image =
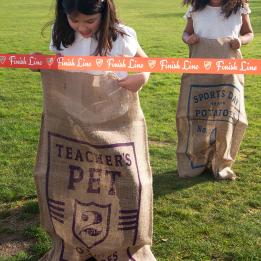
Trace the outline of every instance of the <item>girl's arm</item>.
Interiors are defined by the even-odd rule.
[[[118,80],[119,86],[120,86],[129,90],[133,92],[136,92],[140,90],[142,86],[146,84],[148,81],[150,76],[150,72],[144,72],[140,73],[129,75],[127,77]],[[137,51],[135,57],[148,57],[138,43],[138,46]]]
[[[240,37],[239,37],[241,41],[241,44],[247,44],[253,40],[254,36],[253,30],[252,27],[249,16],[248,14],[243,14],[242,17],[242,25],[240,33]]]
[[[194,33],[193,22],[192,18],[188,17],[190,18],[187,18],[187,23],[182,36],[182,39],[184,43],[192,45],[197,43],[198,41],[199,43],[199,37]]]
[[[250,20],[249,15],[247,14],[242,14],[242,25],[239,38],[232,39],[230,43],[232,49],[238,49],[242,46],[240,45],[245,45],[252,41],[254,37],[254,35]]]

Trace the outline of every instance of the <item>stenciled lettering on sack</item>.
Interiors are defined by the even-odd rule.
[[[120,168],[128,168],[132,166],[132,162],[131,155],[128,153],[109,155],[111,154],[99,153],[94,151],[89,148],[84,150],[81,148],[77,148],[59,143],[56,143],[55,146],[56,154],[55,154],[57,158],[67,160],[68,162],[68,171],[69,177],[67,189],[72,190],[76,190],[78,185],[81,185],[83,182],[86,186],[86,193],[90,193],[101,194],[101,188],[100,183],[106,184],[110,184],[108,187],[108,195],[114,196],[116,194],[115,187],[116,179],[121,177],[121,173]],[[79,161],[80,163],[84,162],[88,163],[88,167],[84,168],[83,169],[82,164],[78,165]]]
[[[117,251],[115,252],[114,253],[110,255],[109,254],[107,258],[104,258],[100,261],[118,261],[118,255]]]
[[[46,195],[49,213],[56,234],[65,240],[73,240],[77,239],[76,252],[80,255],[85,252],[107,240],[111,240],[111,229],[112,221],[116,223],[118,236],[124,233],[129,235],[129,240],[135,244],[137,239],[139,214],[139,207],[141,186],[135,151],[135,146],[133,142],[98,145],[93,145],[86,142],[74,139],[55,133],[48,132],[48,167],[46,177]],[[112,254],[104,260],[116,260],[117,254]],[[66,229],[70,239],[63,234]],[[66,250],[62,255],[66,259]]]
[[[227,86],[211,86],[208,88],[204,86],[202,88],[199,86],[191,87],[191,96],[189,104],[190,114],[193,119],[220,120],[238,119],[240,110],[240,99],[239,97],[240,93],[238,89],[231,86]]]

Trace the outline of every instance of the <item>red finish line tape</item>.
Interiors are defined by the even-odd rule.
[[[46,70],[93,71],[117,71],[140,72],[171,73],[184,73],[207,74],[261,74],[261,59],[219,59],[197,58],[152,58],[130,57],[111,57],[89,56],[58,56],[32,55],[10,54],[0,54],[0,68],[24,68]]]

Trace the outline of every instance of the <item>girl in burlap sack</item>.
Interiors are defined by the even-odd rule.
[[[243,87],[244,79],[243,75],[201,75],[197,74],[193,75],[183,74],[177,114],[178,142],[177,155],[178,165],[178,169],[180,177],[192,177],[201,174],[206,168],[210,168],[217,179],[233,179],[237,178],[231,167],[234,161],[247,124],[244,102],[244,89]],[[240,51],[240,47],[250,42],[254,38],[249,16],[250,10],[246,0],[184,0],[183,5],[191,5],[185,15],[187,22],[182,38],[185,43],[189,45],[190,58],[242,58]],[[208,68],[212,65],[206,62],[205,67]]]
[[[56,17],[52,33],[52,40],[50,46],[50,50],[60,55],[67,56],[87,56],[91,55],[110,56],[124,56],[135,57],[133,56],[148,57],[146,55],[138,43],[136,33],[133,29],[120,23],[119,19],[117,17],[115,7],[113,0],[61,0],[57,0],[56,7]],[[129,75],[125,72],[118,72],[117,75],[119,85],[122,87],[136,92],[145,84],[147,83],[150,74],[147,72]],[[97,74],[97,72],[92,73]]]
[[[40,261],[92,261],[152,261],[156,260],[150,249],[152,238],[152,176],[149,162],[147,136],[145,120],[140,106],[137,92],[149,80],[149,73],[129,74],[125,72],[110,73],[98,71],[94,72],[41,71],[44,93],[44,110],[35,171],[35,175],[41,215],[41,224],[52,237],[53,247]],[[52,31],[51,50],[61,56],[136,56],[147,57],[138,42],[135,31],[131,28],[120,23],[117,17],[113,0],[56,0],[56,16]]]

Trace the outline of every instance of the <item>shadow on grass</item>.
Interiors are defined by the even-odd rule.
[[[2,256],[4,261],[12,260],[21,261],[37,261],[39,257],[37,248],[39,247],[39,234],[43,234],[39,227],[39,213],[38,202],[35,200],[28,201],[21,201],[17,203],[18,204],[7,209],[0,210],[0,261]],[[47,240],[44,238],[45,234],[42,241],[46,242]],[[43,251],[39,253],[42,254]]]
[[[201,183],[209,182],[213,182],[216,181],[211,172],[210,171],[206,171],[199,176],[191,178],[179,178],[177,170],[176,170],[172,172],[167,172],[159,174],[157,174],[153,176],[153,180],[154,198],[156,199],[162,196],[173,193],[173,192],[185,189]]]
[[[9,240],[15,240],[20,239],[23,237],[23,233],[25,229],[29,226],[33,226],[38,224],[39,222],[39,210],[37,201],[28,201],[30,202],[21,203],[19,203],[24,205],[20,206],[16,206],[9,209],[6,209],[0,210],[0,244],[2,244],[8,241]]]

